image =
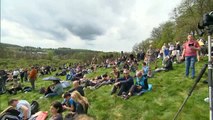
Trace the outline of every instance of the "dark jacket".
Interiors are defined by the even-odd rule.
[[[122,77],[124,78],[119,78],[118,80],[122,86],[122,84],[125,84],[126,86],[130,86],[131,87],[134,83],[134,81],[132,77],[130,76],[126,77],[128,78]]]

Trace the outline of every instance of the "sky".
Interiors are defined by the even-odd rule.
[[[1,42],[6,43],[15,44],[23,46],[30,46],[46,48],[53,48],[66,47],[76,49],[86,49],[102,51],[132,51],[133,44],[139,43],[149,37],[153,27],[158,27],[158,25],[170,19],[172,10],[180,4],[181,0],[1,0]]]

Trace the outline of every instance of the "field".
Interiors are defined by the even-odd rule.
[[[85,89],[86,96],[89,100],[90,104],[89,111],[89,115],[93,117],[98,120],[170,120],[172,119],[185,98],[187,97],[188,92],[193,84],[194,80],[184,77],[184,64],[174,64],[174,70],[167,72],[162,72],[158,73],[147,81],[153,85],[153,90],[144,94],[141,96],[134,96],[127,100],[123,100],[115,95],[110,96],[110,92],[113,86],[104,86],[99,89],[95,90]],[[207,73],[205,73],[203,77],[197,86],[187,103],[179,117],[180,120],[209,120],[209,110],[208,103],[205,103],[203,99],[208,96],[208,86],[202,83],[203,80],[207,79]],[[50,99],[39,99],[42,95],[38,93],[38,91],[26,93],[19,93],[13,96],[6,94],[0,96],[0,111],[7,107],[7,103],[8,99],[13,98],[25,99],[29,101],[36,100],[40,103],[40,110],[45,111],[49,111],[50,104],[55,100],[62,101],[62,97],[57,97]],[[92,73],[87,76],[91,78],[104,73],[111,71],[110,69],[99,68],[97,72]],[[42,81],[42,78],[38,78],[36,85],[38,90],[41,87],[48,86],[51,82]],[[199,73],[204,63],[205,62],[198,62],[196,65],[196,76]],[[25,86],[29,86],[29,83],[25,83]],[[63,76],[62,79],[66,79]]]

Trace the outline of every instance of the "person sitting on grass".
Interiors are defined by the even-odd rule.
[[[114,79],[116,79],[120,78],[120,72],[117,67],[113,66],[112,69],[114,70],[110,73],[112,74]]]
[[[101,76],[103,78],[93,87],[96,89],[100,88],[101,86],[108,85],[114,83],[115,80],[111,79],[110,78],[107,74],[105,74]]]
[[[157,68],[154,72],[166,71],[173,70],[173,65],[172,58],[167,56],[165,59],[166,63],[162,68]]]
[[[28,101],[24,100],[12,99],[8,101],[8,105],[9,105],[16,108],[16,110],[17,110],[20,112],[19,116],[21,119],[22,120],[28,120],[30,118],[31,114],[31,107]]]
[[[80,86],[79,81],[75,81],[74,80],[73,85],[74,88],[68,91],[71,93],[74,91],[78,91],[83,97],[84,95],[84,93],[83,86]]]
[[[124,92],[130,91],[129,90],[134,83],[133,79],[129,74],[129,70],[125,69],[123,72],[124,76],[123,78],[116,79],[118,80],[116,81],[113,88],[111,92],[111,95],[117,92],[115,91],[119,88],[120,89],[117,95],[119,96],[122,95],[123,91]]]
[[[137,71],[136,74],[136,81],[135,85],[132,85],[127,95],[123,95],[124,100],[125,99],[127,99],[131,96],[135,94],[133,93],[138,93],[142,91],[143,90],[147,90],[148,88],[148,79],[146,74],[142,74],[144,73],[141,71]]]
[[[12,81],[14,82],[9,85],[11,86],[7,86],[7,91],[9,94],[13,94],[16,95],[18,91],[22,91],[23,92],[22,84],[15,80],[16,81]]]
[[[63,94],[63,88],[59,80],[57,80],[53,81],[53,84],[48,87],[45,93],[45,97],[48,97],[59,96]]]
[[[62,111],[63,113],[63,108],[61,103],[56,101],[57,102],[54,102],[51,104],[50,111],[52,115],[50,119],[48,120],[63,120]]]
[[[150,67],[148,66],[146,62],[143,62],[142,65],[142,70],[144,75],[148,75],[146,76],[151,78],[152,77],[153,77]]]
[[[70,73],[66,75],[66,80],[72,80],[73,76],[76,74],[74,69],[72,67],[70,70]]]
[[[88,99],[85,97],[81,96],[81,94],[79,92],[75,91],[71,94],[72,99],[74,99],[76,103],[76,110],[75,114],[87,114],[88,109],[89,105]]]
[[[76,110],[76,105],[75,101],[71,98],[71,94],[68,92],[65,93],[61,96],[65,99],[64,100],[62,103],[64,111],[65,110],[72,111],[70,112],[75,112]]]

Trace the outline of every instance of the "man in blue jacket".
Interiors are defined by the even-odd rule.
[[[117,79],[117,81],[116,81],[112,90],[111,95],[117,92],[115,91],[119,88],[120,89],[117,95],[119,96],[122,95],[123,92],[128,92],[131,87],[134,83],[133,79],[129,74],[129,70],[125,69],[123,73],[124,75],[124,77],[122,78]]]

